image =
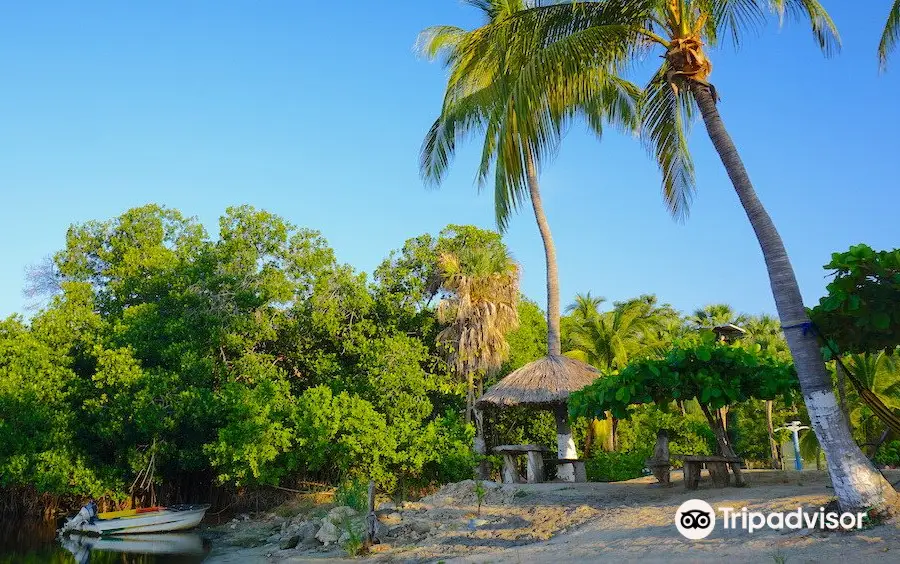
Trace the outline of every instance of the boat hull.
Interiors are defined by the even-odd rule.
[[[104,519],[101,515],[89,522],[85,522],[66,529],[67,532],[91,533],[98,535],[117,535],[167,532],[188,530],[198,526],[210,505],[184,506],[165,508],[156,511],[121,517],[108,518]]]

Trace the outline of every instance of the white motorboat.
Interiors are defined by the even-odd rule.
[[[91,502],[61,528],[60,534],[75,532],[102,535],[116,535],[140,533],[154,533],[186,530],[196,527],[201,521],[211,505],[179,505],[164,507],[154,507],[111,512],[97,513],[97,505]]]

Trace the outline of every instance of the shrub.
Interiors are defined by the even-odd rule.
[[[352,478],[354,479],[344,481],[336,488],[334,499],[335,503],[339,506],[349,506],[361,513],[368,511],[368,484],[360,478]]]
[[[900,440],[882,445],[875,456],[874,460],[877,464],[887,466],[900,467]]]
[[[598,452],[586,461],[586,471],[588,480],[598,482],[613,482],[633,479],[643,476],[644,462],[649,456],[649,451],[642,451],[638,452]]]

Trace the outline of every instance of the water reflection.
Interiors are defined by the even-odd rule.
[[[160,534],[122,535],[114,537],[69,536],[61,541],[56,538],[56,528],[53,522],[39,522],[9,518],[0,515],[0,564],[114,564],[196,564],[203,561],[211,548],[211,543],[196,532]]]
[[[60,540],[62,546],[74,556],[77,564],[85,564],[98,561],[96,554],[102,552],[120,554],[145,555],[179,555],[187,557],[200,555],[202,557],[195,561],[199,562],[206,553],[203,540],[197,533],[170,533],[168,534],[142,534],[102,537],[103,538],[77,535],[72,535]],[[191,561],[187,559],[182,561]]]

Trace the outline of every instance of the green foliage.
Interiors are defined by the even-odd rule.
[[[346,533],[347,537],[341,546],[350,557],[355,557],[359,555],[363,552],[364,546],[362,535],[354,525],[352,519],[346,516],[341,523],[341,529]]]
[[[656,441],[658,431],[664,429],[669,432],[669,449],[672,454],[713,454],[716,449],[716,441],[707,421],[701,413],[689,411],[684,416],[678,409],[668,407],[664,410],[655,405],[647,404],[633,407],[630,419],[620,422],[618,426],[618,439],[619,449],[623,452],[636,452],[644,454],[644,459],[649,458]]]
[[[474,490],[477,500],[477,515],[480,516],[481,514],[481,507],[484,499],[486,495],[486,491],[481,480],[476,480]]]
[[[824,267],[835,271],[833,280],[827,287],[828,293],[811,312],[811,317],[824,337],[832,342],[832,347],[843,353],[860,353],[890,350],[900,345],[900,249],[876,252],[865,244],[852,246],[846,253],[833,253],[831,262]]]
[[[39,492],[100,497],[120,495],[153,458],[156,481],[182,485],[213,479],[231,485],[277,484],[297,479],[371,478],[388,491],[400,480],[428,483],[471,476],[473,429],[460,421],[464,396],[435,345],[436,328],[431,280],[441,251],[488,243],[502,245],[498,234],[467,226],[450,226],[437,237],[418,236],[378,269],[374,282],[338,261],[320,233],[295,227],[275,215],[248,206],[229,208],[220,220],[218,238],[211,238],[196,220],[157,205],[134,208],[113,219],[72,226],[55,261],[58,276],[44,285],[61,289],[29,323],[15,317],[0,321],[0,487],[32,486]]]
[[[650,451],[622,452],[605,452],[597,450],[585,464],[588,481],[597,482],[613,482],[633,479],[643,476],[644,463]]]
[[[644,359],[633,362],[618,372],[608,373],[587,388],[571,395],[569,402],[570,413],[576,417],[595,417],[603,419],[607,411],[619,419],[627,419],[631,413],[630,406],[634,404],[654,403],[662,408],[669,406],[673,401],[695,399],[713,410],[752,398],[773,399],[780,396],[790,401],[790,391],[798,385],[793,366],[762,353],[758,345],[745,346],[716,342],[713,333],[705,332],[700,338],[678,342],[663,359]]]
[[[890,466],[896,468],[900,468],[900,440],[896,440],[889,443],[882,445],[876,454],[874,461],[880,465]]]
[[[368,512],[368,482],[359,478],[354,478],[349,480],[345,480],[339,484],[335,491],[334,501],[337,506],[349,506],[361,513]]]

